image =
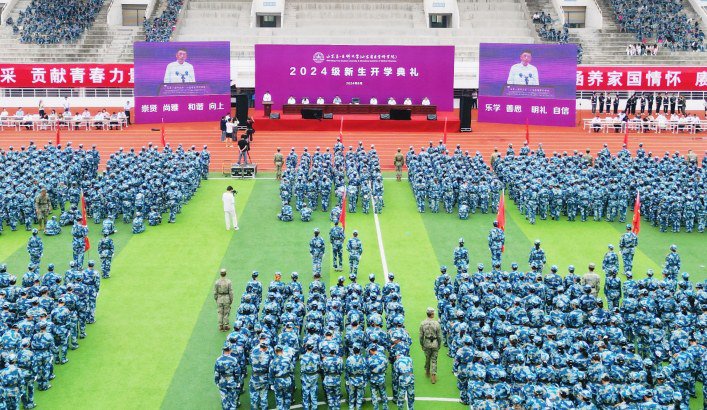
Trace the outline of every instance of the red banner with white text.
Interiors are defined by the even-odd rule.
[[[707,91],[707,67],[686,67],[673,66],[669,67],[647,66],[578,66],[576,80],[577,91],[619,91],[623,90],[634,91]]]
[[[134,82],[133,64],[18,64],[0,63],[0,88],[133,88]]]
[[[672,66],[668,67],[648,66],[578,66],[576,76],[577,91],[707,91],[707,67],[688,67]],[[134,82],[133,64],[16,64],[0,63],[0,88],[133,88]]]

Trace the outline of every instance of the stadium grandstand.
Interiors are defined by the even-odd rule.
[[[707,240],[707,0],[0,0],[0,409],[299,409],[615,409],[705,409],[707,386]]]

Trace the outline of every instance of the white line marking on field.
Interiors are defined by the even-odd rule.
[[[440,402],[459,402],[459,398],[448,398],[426,397],[415,397],[415,401]],[[303,408],[302,404],[295,405],[291,405],[290,409],[299,409]],[[319,406],[328,404],[325,402],[317,402],[318,407]],[[396,400],[392,397],[388,397],[387,400],[393,402]],[[364,401],[369,402],[371,401],[371,398],[364,398]],[[347,401],[343,399],[340,402],[346,405]]]
[[[209,177],[210,180],[247,180],[252,179],[254,178],[249,178],[229,177]],[[265,180],[274,180],[277,178],[273,177],[257,177],[254,179]],[[386,180],[394,180],[397,178],[393,177],[384,177],[381,179]],[[405,177],[401,179],[404,180],[408,180]]]
[[[383,270],[384,276],[388,281],[388,267],[385,253],[380,225],[378,215],[375,211],[375,201],[371,194],[371,200],[374,211],[373,213],[376,230],[378,244]],[[372,192],[372,186],[371,189]]]

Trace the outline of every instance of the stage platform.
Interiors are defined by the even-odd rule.
[[[428,132],[441,134],[444,129],[444,118],[448,118],[447,129],[448,133],[458,132],[460,124],[458,112],[439,112],[436,120],[428,120],[426,115],[413,115],[411,120],[381,120],[379,114],[366,114],[344,115],[344,123],[343,128],[345,132]],[[323,131],[338,132],[341,125],[341,115],[334,115],[334,119],[302,119],[300,114],[281,114],[280,119],[272,119],[265,117],[263,111],[259,110],[250,113],[255,121],[255,128],[258,132],[265,131]]]

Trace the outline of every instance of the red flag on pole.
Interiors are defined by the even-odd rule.
[[[343,126],[344,118],[342,115],[340,123],[339,138],[343,145]]]
[[[82,217],[81,222],[83,226],[87,226],[87,220],[86,205],[85,198],[83,192],[81,194],[81,207]],[[90,242],[88,237],[87,235],[84,239],[85,251],[88,251],[90,248]]]
[[[445,118],[443,136],[443,143],[446,147],[447,141],[447,124],[448,120],[446,116]]]
[[[623,140],[623,144],[627,147],[628,147],[628,123],[626,123],[625,127],[626,127],[624,136]]]
[[[634,205],[634,212],[632,224],[632,232],[638,235],[640,231],[640,218],[641,214],[640,207],[641,204],[640,199],[640,192],[637,192],[636,199]]]
[[[502,230],[505,231],[505,191],[504,189],[500,198],[499,203],[497,217],[496,219],[498,223],[498,227]],[[506,245],[502,246],[502,253],[504,250],[505,246]]]
[[[56,140],[55,142],[57,146],[61,144],[60,129],[61,128],[57,126],[56,136]]]
[[[163,147],[166,147],[166,135],[164,123],[163,119],[162,118],[161,133],[161,143]]]
[[[339,218],[339,222],[344,230],[345,230],[346,220],[346,205],[347,201],[346,194],[345,192],[343,198],[342,203],[342,207],[341,212]]]
[[[530,144],[529,126],[528,120],[526,117],[526,127],[525,140],[526,144]]]

